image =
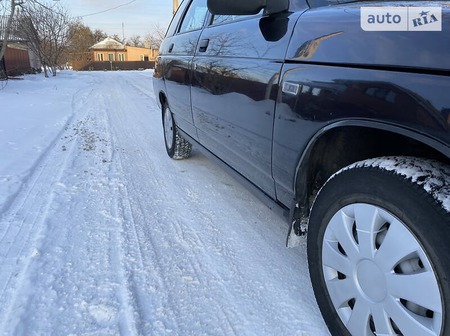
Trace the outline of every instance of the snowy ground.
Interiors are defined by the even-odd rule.
[[[10,82],[0,92],[0,335],[303,335],[317,336],[329,335],[315,303],[307,270],[305,244],[296,249],[284,248],[287,225],[222,170],[195,150],[192,159],[174,162],[165,155],[159,112],[153,96],[151,72],[109,72],[87,73],[61,72],[57,78],[45,79],[41,75]]]

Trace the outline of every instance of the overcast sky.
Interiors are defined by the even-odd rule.
[[[69,10],[73,17],[81,17],[84,24],[94,29],[100,29],[104,31],[109,35],[117,34],[121,39],[124,33],[126,40],[133,35],[139,35],[142,37],[154,30],[153,28],[156,24],[166,28],[172,17],[172,0],[60,0],[60,3]],[[122,30],[122,23],[124,28]]]

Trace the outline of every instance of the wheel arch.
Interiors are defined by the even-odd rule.
[[[168,100],[166,94],[162,91],[160,91],[158,95],[158,99],[161,107],[161,116],[163,113],[163,109],[164,105],[168,103]]]
[[[321,130],[310,140],[297,165],[294,184],[294,200],[291,206],[291,217],[295,234],[305,234],[307,229],[303,226],[307,221],[310,209],[317,193],[330,176],[341,169],[355,162],[376,157],[397,155],[402,156],[411,156],[437,160],[450,165],[450,149],[441,143],[417,132],[394,125],[389,125],[370,121],[359,120],[355,121],[342,121],[329,125]]]

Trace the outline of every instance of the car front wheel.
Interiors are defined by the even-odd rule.
[[[450,331],[448,327],[450,302],[450,214],[450,170],[437,162],[404,157],[389,157],[364,161],[351,166],[334,175],[319,192],[311,212],[308,236],[308,258],[313,289],[324,319],[333,335],[352,335],[356,336],[375,335],[447,335]]]

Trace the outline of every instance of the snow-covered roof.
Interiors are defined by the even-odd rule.
[[[92,46],[90,49],[94,49],[95,50],[104,49],[121,50],[125,49],[125,45],[124,45],[117,41],[113,39],[108,37],[102,41]]]

